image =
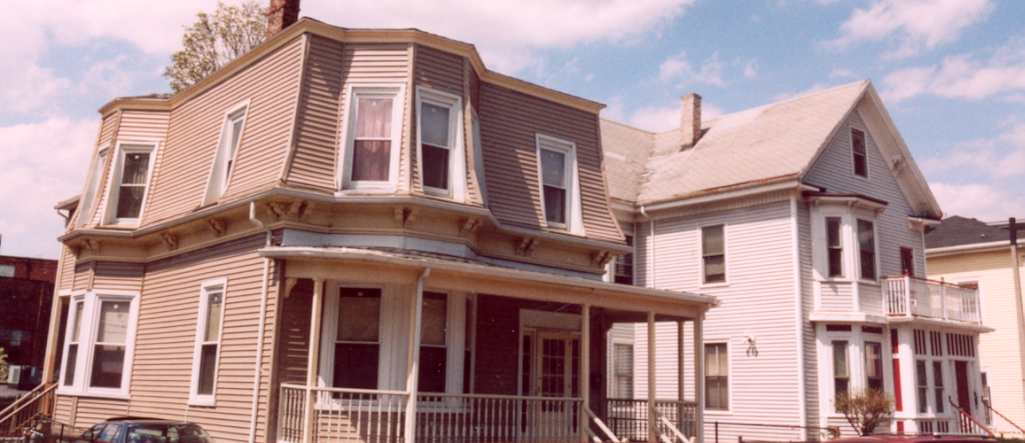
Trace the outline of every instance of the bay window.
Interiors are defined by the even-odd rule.
[[[537,135],[537,152],[541,194],[544,217],[548,226],[560,229],[565,229],[575,233],[582,233],[582,216],[580,211],[579,194],[579,188],[577,181],[575,150],[575,143],[543,135]]]
[[[248,103],[235,106],[235,107],[226,114],[221,130],[221,134],[216,153],[212,172],[209,181],[206,198],[207,203],[214,201],[224,193],[228,185],[232,173],[236,155],[240,142],[245,122]]]
[[[392,190],[396,181],[399,145],[402,122],[402,108],[403,86],[374,88],[353,88],[349,90],[347,134],[343,151],[342,184],[342,189],[385,190]]]
[[[418,140],[421,178],[425,193],[461,199],[465,175],[463,171],[465,162],[462,150],[462,133],[460,129],[462,120],[461,97],[426,88],[417,88]]]
[[[827,251],[827,255],[828,277],[843,277],[843,253],[842,230],[842,219],[839,217],[826,217]]]
[[[201,284],[193,360],[193,370],[190,391],[190,404],[212,405],[214,401],[222,329],[223,325],[226,279],[221,278],[207,281]]]
[[[722,283],[726,281],[725,248],[724,225],[701,227],[701,241],[702,269],[703,283]]]
[[[118,150],[120,154],[115,165],[115,173],[111,181],[107,220],[114,223],[123,224],[136,224],[141,217],[149,184],[156,144],[145,144],[125,143],[119,145]]]
[[[862,279],[871,280],[875,280],[877,276],[875,233],[874,222],[862,219],[857,219],[857,230],[860,265],[860,274]]]
[[[67,328],[65,332],[64,369],[61,374],[60,387],[62,394],[127,397],[131,367],[133,338],[138,309],[137,295],[108,294],[91,292],[73,297]]]

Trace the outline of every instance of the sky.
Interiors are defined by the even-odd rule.
[[[650,130],[665,130],[679,121],[679,97],[691,91],[702,95],[705,116],[734,112],[799,94],[862,79],[872,80],[946,214],[993,220],[1025,215],[1025,2],[1013,0],[525,0],[356,1],[303,0],[300,15],[347,27],[413,27],[476,44],[488,68],[607,104],[601,115]],[[216,1],[41,0],[9,3],[0,18],[0,40],[13,43],[0,46],[0,226],[0,254],[56,258],[63,224],[52,205],[81,192],[99,125],[98,107],[115,96],[169,91],[163,70],[197,12],[214,10]]]

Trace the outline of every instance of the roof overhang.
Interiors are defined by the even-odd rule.
[[[850,207],[866,209],[877,212],[884,210],[887,206],[888,202],[865,195],[833,193],[814,191],[807,191],[802,194],[806,200],[814,204],[823,204],[842,205]]]
[[[477,278],[527,284],[537,284],[586,291],[591,295],[588,302],[596,306],[615,305],[617,297],[629,299],[638,311],[645,311],[645,303],[662,306],[674,306],[703,313],[718,304],[716,297],[681,291],[673,291],[626,285],[538,271],[519,269],[451,258],[435,256],[416,255],[387,251],[345,247],[287,247],[273,246],[263,248],[258,251],[261,256],[277,259],[327,261],[356,261],[385,266],[389,269],[401,268],[424,269],[451,273],[461,276],[465,279]],[[514,296],[516,294],[495,294]]]
[[[75,208],[78,204],[80,200],[80,195],[74,195],[74,196],[66,198],[57,202],[54,207],[54,209],[59,210],[71,210]]]
[[[679,196],[668,199],[645,203],[638,203],[634,205],[637,211],[643,214],[650,212],[713,203],[767,193],[794,190],[803,191],[819,189],[805,184],[797,180],[795,175],[788,175],[754,182],[741,183],[724,187],[705,190],[686,195]]]
[[[938,257],[954,255],[965,253],[970,253],[987,252],[1005,250],[1011,246],[1009,240],[1000,240],[1002,241],[985,242],[942,247],[928,248],[925,250],[927,257]],[[1019,248],[1025,248],[1025,238],[1018,241]]]

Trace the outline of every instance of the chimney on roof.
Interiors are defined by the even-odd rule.
[[[701,96],[695,93],[689,93],[681,98],[681,141],[682,147],[691,147],[696,144],[701,135]]]
[[[298,20],[300,0],[270,0],[270,6],[266,13],[267,20],[266,27],[266,37],[269,38],[296,22]]]

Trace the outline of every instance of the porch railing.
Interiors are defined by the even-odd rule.
[[[453,442],[470,443],[578,441],[582,399],[567,397],[535,397],[473,394],[419,393],[417,397],[415,442]],[[403,391],[393,391],[323,388],[313,388],[312,417],[313,441],[356,441],[372,443],[399,443],[403,441],[408,394]],[[278,442],[304,443],[308,407],[307,388],[301,385],[282,384],[279,403]]]
[[[37,417],[51,415],[54,401],[54,394],[56,387],[56,383],[46,383],[39,385],[29,392],[19,397],[12,403],[0,411],[0,437],[19,435],[24,429],[28,425]]]
[[[886,314],[891,316],[914,317],[921,317],[975,323],[981,323],[979,297],[976,289],[954,284],[908,276],[889,277],[884,280]]]
[[[648,402],[644,399],[617,399],[613,398],[606,401],[607,422],[613,433],[622,439],[636,441],[648,441]],[[659,416],[664,418],[688,438],[695,436],[696,403],[690,401],[668,400],[655,400],[655,408]]]

